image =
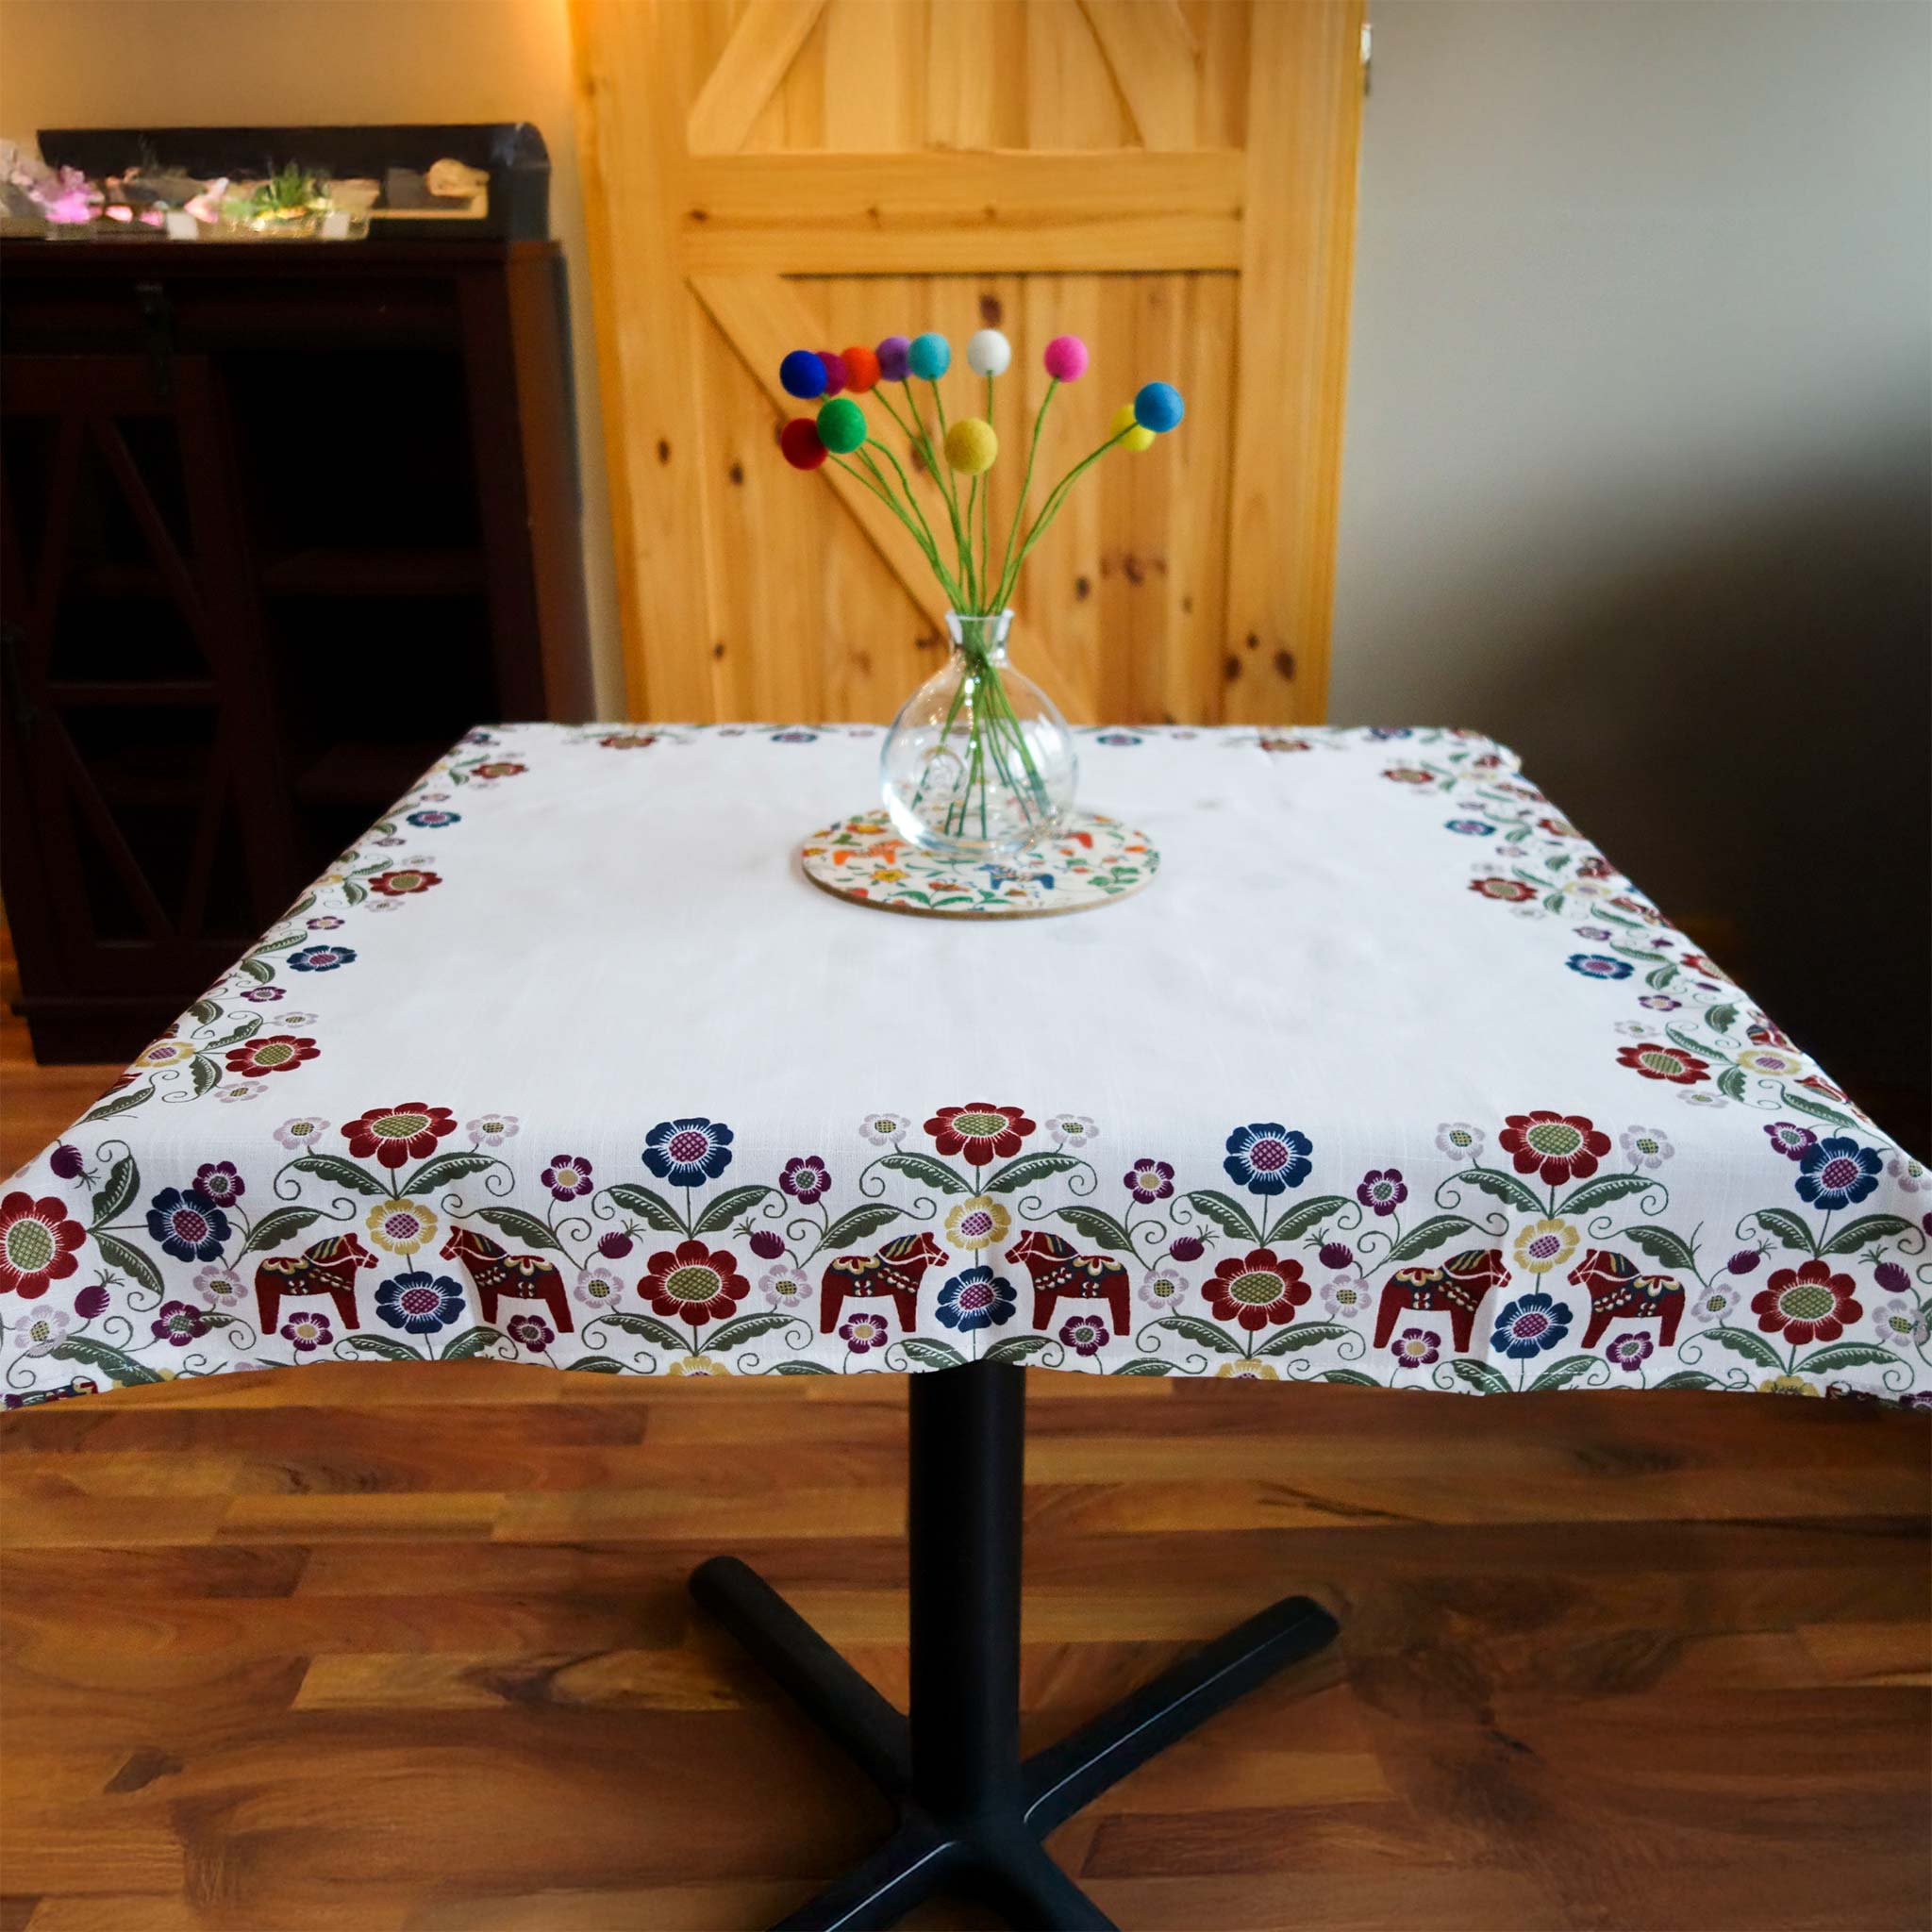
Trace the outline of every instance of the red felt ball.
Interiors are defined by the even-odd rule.
[[[818,354],[826,373],[826,384],[824,394],[828,397],[840,395],[849,384],[849,374],[847,366],[841,356],[836,352],[821,350]]]
[[[841,357],[845,372],[847,387],[856,393],[867,393],[879,382],[881,374],[878,357],[872,348],[856,344],[842,351]]]
[[[827,452],[819,435],[816,422],[808,417],[790,420],[781,431],[779,441],[783,457],[791,466],[802,471],[809,471],[821,467],[826,458]]]

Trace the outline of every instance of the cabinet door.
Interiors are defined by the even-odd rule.
[[[4,569],[6,777],[5,890],[37,1046],[55,1055],[131,1053],[225,968],[287,897],[291,874],[273,764],[263,677],[218,389],[205,358],[9,356],[0,394],[0,569]]]

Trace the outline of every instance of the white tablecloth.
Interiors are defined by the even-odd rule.
[[[1274,1376],[1457,1391],[1672,1385],[1932,1397],[1925,1240],[1932,1181],[1481,737],[1448,731],[1110,729],[1081,733],[1082,801],[1151,833],[1163,868],[1141,895],[1077,916],[1005,924],[909,919],[836,902],[802,879],[800,839],[876,797],[876,728],[508,726],[474,734],[440,763],[63,1138],[10,1183],[0,1209],[0,1302],[8,1402],[163,1376],[347,1357],[494,1356],[606,1373],[837,1374],[932,1367],[984,1355],[1094,1374]]]

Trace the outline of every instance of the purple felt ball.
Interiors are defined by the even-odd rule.
[[[841,394],[848,385],[848,373],[842,357],[835,352],[821,350],[818,354],[825,372],[826,382],[824,393],[830,398]]]
[[[1061,335],[1048,341],[1043,353],[1043,364],[1048,375],[1058,381],[1071,382],[1080,377],[1086,371],[1090,354],[1084,342],[1074,335]]]
[[[892,335],[883,340],[875,346],[880,378],[889,381],[905,381],[908,376],[910,341],[905,335]]]

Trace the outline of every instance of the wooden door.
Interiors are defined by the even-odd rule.
[[[937,659],[943,596],[892,518],[832,465],[808,476],[785,467],[774,440],[792,405],[776,384],[781,355],[936,328],[956,346],[949,407],[966,413],[965,338],[991,323],[1015,344],[995,418],[1006,456],[991,472],[995,522],[1011,516],[1047,339],[1074,332],[1092,349],[1090,373],[1057,398],[1033,491],[1105,438],[1113,410],[1147,379],[1174,381],[1189,402],[1185,425],[1145,455],[1113,452],[1029,558],[1016,599],[1015,656],[1077,720],[1304,722],[1324,710],[1360,82],[1360,0],[574,0],[629,699],[634,715],[672,719],[885,719]]]

